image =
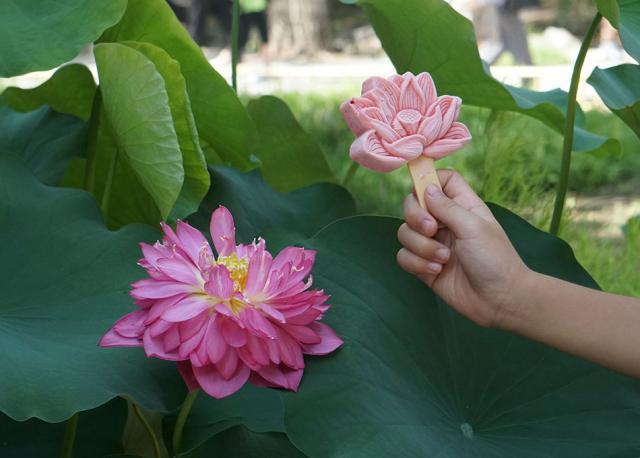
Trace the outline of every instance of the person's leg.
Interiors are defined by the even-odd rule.
[[[532,61],[529,50],[526,33],[524,26],[518,18],[517,11],[506,9],[500,9],[500,26],[502,34],[502,40],[506,51],[510,51],[518,64],[532,65]]]
[[[201,46],[205,44],[206,38],[206,23],[208,11],[209,0],[192,0],[189,10],[189,23],[188,30],[194,40]]]
[[[252,21],[251,18],[251,13],[241,13],[239,19],[239,27],[238,44],[239,54],[242,55],[247,44]]]

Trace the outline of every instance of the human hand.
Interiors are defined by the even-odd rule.
[[[458,173],[441,169],[438,174],[443,187],[443,191],[432,185],[427,190],[425,197],[428,210],[421,209],[415,195],[409,195],[404,202],[405,223],[398,229],[398,238],[403,247],[398,253],[397,260],[401,267],[421,279],[452,307],[479,325],[491,327],[500,326],[503,316],[519,303],[518,292],[531,273],[513,247],[506,234],[482,200],[478,197]],[[444,228],[438,228],[438,222],[443,224]]]

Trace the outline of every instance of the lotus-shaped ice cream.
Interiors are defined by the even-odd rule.
[[[350,149],[351,158],[363,166],[376,171],[385,172],[391,171],[422,155],[434,159],[438,159],[450,154],[471,140],[471,136],[466,126],[456,121],[460,111],[461,99],[454,96],[445,95],[438,97],[434,83],[430,75],[426,72],[416,75],[408,72],[403,75],[394,75],[388,78],[374,77],[367,79],[363,84],[361,97],[352,98],[341,105],[341,110],[346,121],[357,137]]]

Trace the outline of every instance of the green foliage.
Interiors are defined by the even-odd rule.
[[[38,70],[45,70],[66,62],[75,57],[86,44],[98,38],[103,31],[117,22],[121,18],[128,0],[3,0],[0,4],[0,16],[1,20],[0,35],[0,77],[8,77]]]
[[[88,411],[79,413],[78,427],[75,440],[74,457],[79,458],[92,458],[115,455],[123,452],[121,441],[124,423],[127,411],[126,403],[123,399],[117,398],[98,408]],[[36,419],[32,419],[22,422],[16,422],[4,415],[0,414],[0,449],[3,457],[51,458],[58,455],[61,449],[65,427],[65,423],[47,423]]]
[[[0,274],[3,286],[3,299],[0,305],[0,372],[0,410],[17,421],[35,417],[51,422],[59,422],[79,411],[94,408],[119,395],[128,395],[149,409],[164,411],[174,408],[184,396],[184,387],[172,363],[144,358],[142,352],[100,348],[96,345],[102,334],[120,317],[132,308],[127,286],[142,275],[136,263],[139,254],[137,244],[141,241],[154,241],[158,232],[142,226],[130,226],[117,232],[110,232],[103,226],[95,201],[83,191],[48,187],[40,183],[16,156],[2,155],[0,162],[0,237],[8,242],[3,249],[3,262]]]
[[[339,221],[305,244],[322,252],[315,270],[316,281],[332,293],[333,308],[325,319],[346,340],[343,348],[330,357],[310,361],[299,394],[284,394],[287,434],[309,456],[453,456],[625,456],[637,453],[640,443],[634,430],[638,415],[636,394],[639,382],[615,374],[526,339],[499,331],[480,328],[462,317],[432,294],[422,283],[400,271],[393,261],[397,247],[392,242],[400,220],[364,217]],[[525,261],[534,269],[594,288],[595,284],[577,263],[565,243],[537,230],[501,207],[491,207]]]
[[[70,64],[59,68],[49,79],[39,86],[31,89],[23,89],[15,87],[7,88],[0,97],[0,103],[5,104],[17,111],[26,112],[32,111],[43,105],[48,105],[57,112],[73,115],[86,121],[90,117],[96,86],[92,75],[86,66],[78,64]]]
[[[313,183],[325,181],[334,181],[334,177],[319,146],[311,136],[301,128],[288,106],[281,100],[272,96],[266,96],[250,101],[247,108],[258,129],[260,144],[257,154],[262,163],[262,172],[265,179],[271,186],[280,191],[287,192]]]
[[[86,141],[87,125],[79,119],[72,116],[57,113],[45,106],[29,113],[18,113],[0,105],[0,156],[10,153],[20,156],[42,183],[56,186],[60,181],[69,162],[74,158],[84,154],[84,145]]]
[[[164,80],[152,62],[141,53],[127,46],[119,44],[102,44],[95,47],[96,62],[101,83],[100,88],[105,116],[103,126],[112,137],[114,148],[104,162],[123,161],[131,168],[140,184],[149,194],[157,207],[162,218],[167,218],[181,191],[184,179],[184,172],[180,150],[171,112]],[[98,156],[106,149],[99,142],[96,148]],[[121,183],[114,178],[117,188],[121,188]]]
[[[180,64],[180,68],[184,77],[199,135],[215,150],[215,156],[209,155],[208,160],[220,158],[226,163],[243,170],[257,166],[251,159],[256,139],[255,127],[236,95],[223,78],[211,66],[196,43],[191,39],[181,23],[177,19],[165,0],[129,0],[126,11],[120,22],[105,32],[99,41],[105,42],[137,41],[150,43],[163,49]]]
[[[309,237],[331,222],[355,214],[355,205],[351,196],[344,188],[332,184],[322,183],[286,194],[280,193],[267,186],[257,171],[245,174],[233,169],[222,167],[211,168],[212,181],[216,184],[203,201],[199,212],[189,217],[188,221],[204,232],[208,231],[211,214],[219,205],[223,205],[229,209],[236,219],[244,223],[237,226],[238,235],[246,243],[268,231],[286,228],[289,232],[296,232],[303,236]]]
[[[596,90],[601,98],[610,110],[618,116],[634,130],[640,138],[640,65],[628,64],[625,64],[605,69],[595,68],[588,81]]]
[[[640,62],[640,3],[634,0],[617,0],[619,8],[619,21],[617,25],[622,43],[626,51],[636,60]],[[616,21],[612,23],[616,26]]]
[[[567,94],[559,89],[545,92],[538,92],[501,84],[489,74],[479,56],[471,23],[442,0],[361,0],[360,3],[381,40],[385,50],[399,73],[407,71],[416,73],[427,71],[431,73],[440,93],[451,94],[461,97],[465,104],[504,110],[517,111],[540,120],[559,132],[563,132]],[[617,141],[599,136],[584,130],[579,121],[575,129],[574,151],[601,151],[609,153],[618,153],[620,148]]]

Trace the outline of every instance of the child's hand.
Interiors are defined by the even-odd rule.
[[[418,276],[451,306],[478,324],[485,326],[500,326],[503,315],[521,302],[515,295],[529,276],[529,271],[513,247],[505,233],[486,205],[472,190],[459,174],[445,169],[438,172],[444,193],[433,186],[427,189],[426,200],[428,211],[422,210],[414,195],[409,195],[404,201],[404,215],[406,222],[399,228],[398,239],[404,248],[398,252],[397,261],[403,269]],[[438,230],[438,222],[445,227]]]

